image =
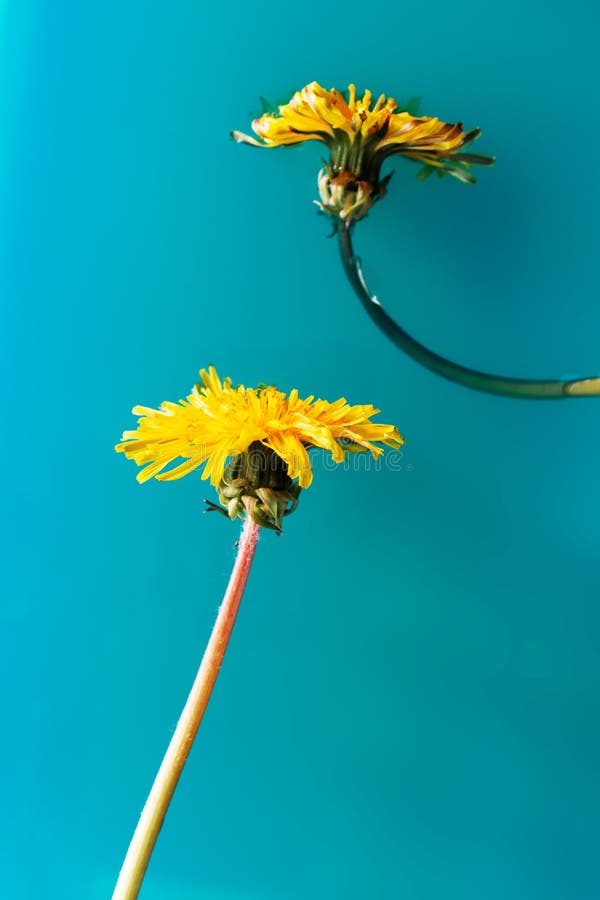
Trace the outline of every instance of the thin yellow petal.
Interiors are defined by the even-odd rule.
[[[400,447],[404,441],[394,426],[371,422],[371,417],[379,411],[372,405],[350,406],[343,397],[332,403],[310,396],[303,399],[295,389],[288,396],[274,387],[255,389],[232,385],[231,379],[220,379],[214,367],[200,370],[201,381],[185,399],[177,402],[165,401],[159,409],[137,406],[133,409],[139,417],[137,429],[127,431],[115,449],[142,467],[137,477],[141,483],[154,477],[161,481],[170,481],[183,477],[205,463],[202,477],[217,486],[221,483],[229,460],[244,453],[253,445],[260,443],[269,448],[285,462],[289,477],[304,488],[312,483],[312,468],[307,449],[314,447],[328,452],[334,461],[341,462],[347,452],[367,451],[379,456],[383,446]]]

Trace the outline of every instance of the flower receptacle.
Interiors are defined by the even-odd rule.
[[[229,464],[217,489],[221,506],[206,500],[208,511],[219,511],[231,519],[250,517],[259,525],[281,534],[283,517],[294,511],[298,503],[301,487],[289,477],[286,463],[271,449],[258,441],[251,443],[247,451],[236,456]]]

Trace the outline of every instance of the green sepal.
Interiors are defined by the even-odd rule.
[[[286,464],[272,449],[257,441],[252,443],[245,452],[234,457],[228,465],[218,488],[219,498],[222,506],[206,500],[207,511],[217,511],[230,519],[250,517],[259,525],[281,534],[283,517],[292,513],[297,506],[301,488],[289,476]]]
[[[440,173],[440,170],[433,166],[428,165],[424,165],[417,174],[417,180],[423,181],[430,177],[430,176],[436,172]]]
[[[412,116],[417,117],[420,104],[420,97],[416,96],[411,98],[405,103],[398,103],[398,111],[405,112]]]

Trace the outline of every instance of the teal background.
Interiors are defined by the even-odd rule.
[[[445,383],[402,356],[370,323],[344,279],[328,226],[312,205],[322,149],[315,145],[264,154],[228,141],[230,128],[247,129],[260,94],[278,100],[313,79],[343,88],[350,80],[400,98],[421,95],[423,112],[485,129],[477,149],[499,158],[472,189],[449,179],[417,183],[415,167],[398,160],[388,196],[357,230],[356,243],[373,289],[414,336],[465,364],[520,376],[600,372],[597,258],[597,27],[587,3],[444,4],[325,5],[75,2],[0,3],[2,370],[4,393],[2,671],[2,895],[13,900],[98,900],[108,897],[145,796],[194,675],[231,567],[238,527],[200,514],[207,489],[196,474],[171,484],[137,485],[134,466],[112,450],[123,429],[132,427],[131,406],[182,397],[210,361],[233,379],[378,405],[408,439],[399,471],[316,467],[315,481],[280,539],[264,534],[221,678],[141,890],[144,900],[359,900],[394,896],[406,900],[592,900],[599,896],[599,608],[598,505],[599,401],[540,403],[492,398]]]

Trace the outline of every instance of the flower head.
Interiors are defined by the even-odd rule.
[[[371,422],[371,416],[380,411],[370,405],[350,406],[343,398],[331,403],[310,396],[303,400],[294,389],[288,396],[270,385],[255,388],[235,387],[229,377],[221,381],[214,367],[200,371],[201,381],[183,401],[163,403],[159,409],[136,406],[132,411],[140,417],[136,431],[126,431],[115,449],[145,468],[138,473],[137,480],[143,483],[153,477],[160,481],[177,479],[204,464],[202,476],[216,486],[231,518],[248,512],[261,524],[280,530],[281,517],[295,506],[300,489],[311,485],[312,467],[308,452],[313,447],[328,451],[335,462],[342,462],[347,452],[369,451],[375,458],[384,452],[380,444],[395,448],[405,443],[394,426]],[[166,468],[177,460],[177,466]]]
[[[380,170],[385,159],[396,153],[425,164],[424,175],[436,170],[440,174],[448,173],[469,184],[476,181],[470,171],[472,164],[491,165],[494,158],[461,152],[481,134],[479,128],[464,133],[461,123],[448,124],[431,117],[419,117],[398,109],[396,102],[382,94],[373,106],[371,92],[367,90],[361,98],[357,97],[355,86],[349,85],[347,97],[335,89],[326,90],[315,81],[294,94],[289,103],[279,106],[278,115],[267,113],[252,121],[252,127],[259,140],[235,130],[232,135],[236,141],[266,148],[294,145],[309,140],[321,141],[329,147],[330,160],[319,176],[320,201],[316,201],[322,210],[348,222],[364,217],[374,202],[385,194],[385,187],[390,175],[380,181]]]

